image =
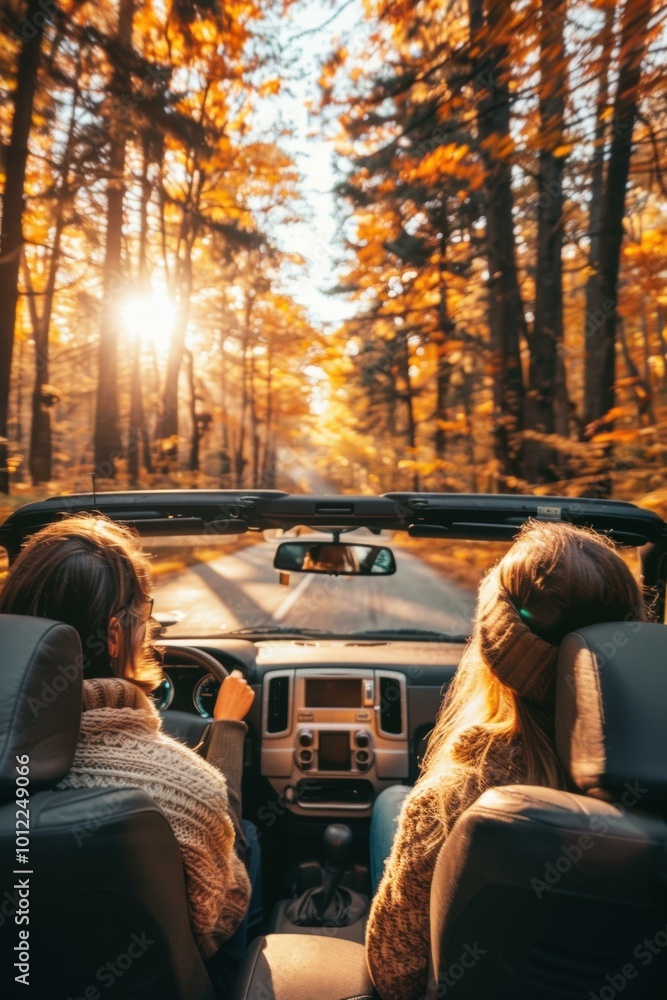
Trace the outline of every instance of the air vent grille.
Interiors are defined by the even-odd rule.
[[[267,731],[272,734],[284,732],[288,729],[289,693],[290,676],[280,676],[271,679],[269,683],[267,723]]]
[[[380,676],[380,706],[381,728],[385,733],[399,735],[403,732],[401,705],[401,688],[398,680],[392,677]]]

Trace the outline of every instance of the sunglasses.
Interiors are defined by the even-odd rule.
[[[119,617],[128,614],[132,616],[136,616],[142,624],[146,624],[153,616],[154,598],[150,597],[143,600],[143,607],[148,606],[148,613],[144,615],[140,608],[135,608],[129,605],[120,608],[115,614]]]

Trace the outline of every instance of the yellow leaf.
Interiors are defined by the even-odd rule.
[[[279,93],[281,89],[281,81],[278,77],[273,79],[266,81],[260,85],[259,92],[260,96],[275,95]]]

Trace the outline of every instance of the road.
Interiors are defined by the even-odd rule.
[[[280,585],[272,560],[277,542],[266,541],[156,580],[155,613],[178,612],[183,620],[169,629],[169,635],[211,635],[246,626],[311,628],[346,633],[384,629],[424,629],[460,634],[466,632],[474,606],[475,595],[454,585],[413,555],[392,544],[398,571],[394,576],[340,577],[292,573],[288,587]]]

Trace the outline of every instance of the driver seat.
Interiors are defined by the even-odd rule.
[[[166,817],[148,794],[133,788],[109,790],[92,789],[60,791],[54,788],[71,767],[80,725],[82,697],[82,652],[78,633],[66,624],[24,616],[0,615],[0,860],[2,879],[0,906],[0,964],[11,987],[3,996],[32,996],[86,1000],[215,1000],[213,988],[191,933],[180,850]],[[19,810],[28,802],[19,787],[29,791],[29,817]],[[28,757],[28,774],[22,771]]]

